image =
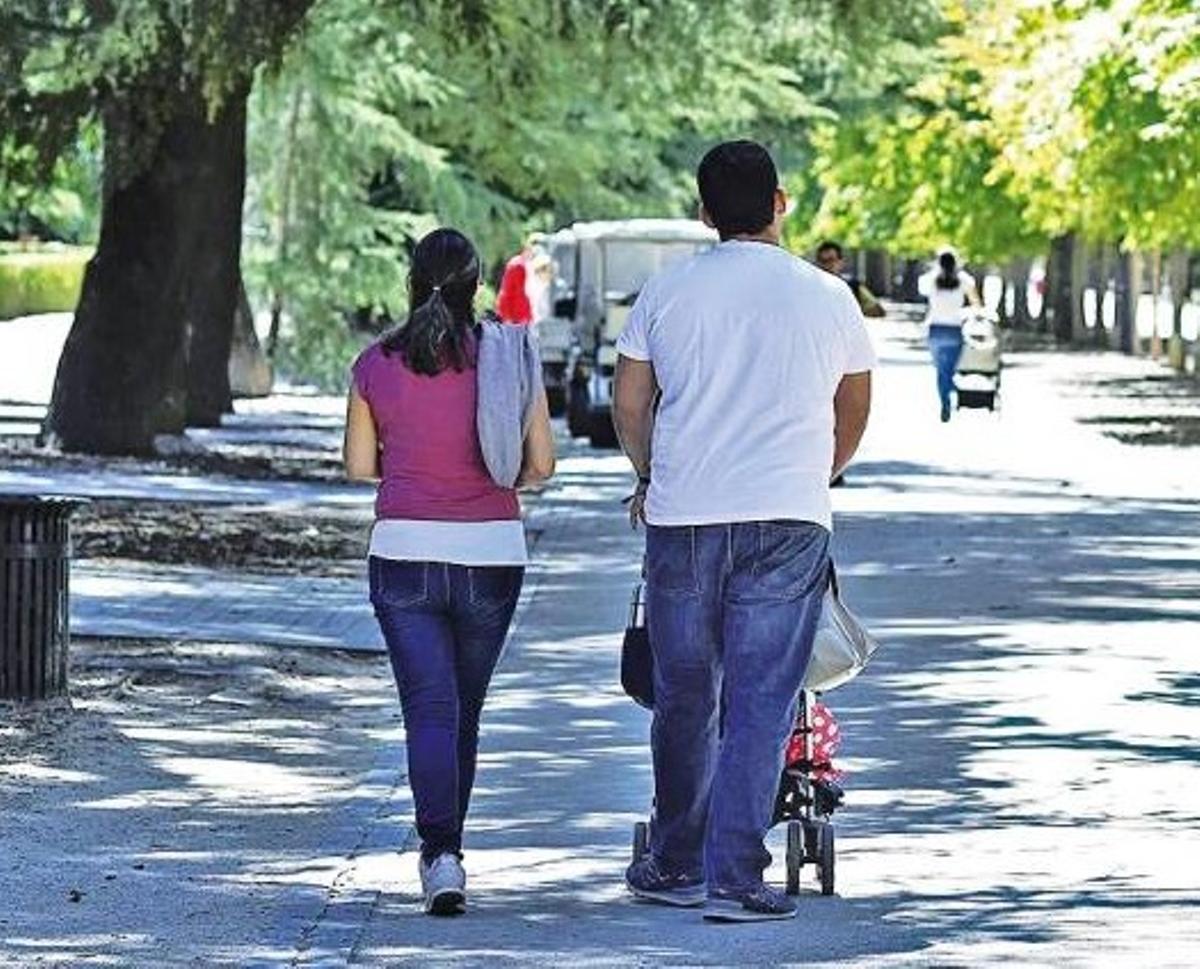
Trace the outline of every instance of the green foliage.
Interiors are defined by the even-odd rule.
[[[86,129],[70,150],[55,161],[48,180],[13,178],[13,172],[33,160],[29,147],[0,144],[0,227],[0,237],[19,238],[23,237],[48,238],[77,243],[94,243],[98,237],[100,201],[101,163],[98,132],[94,126]]]
[[[548,0],[378,5],[355,0],[322,0],[276,75],[263,79],[252,101],[246,268],[256,300],[283,306],[291,325],[284,332],[296,365],[349,351],[342,336],[309,336],[309,328],[343,329],[346,311],[361,307],[405,313],[406,252],[414,239],[437,224],[454,224],[472,237],[493,267],[514,250],[529,229],[549,229],[574,220],[632,215],[685,215],[694,211],[693,169],[702,151],[718,139],[749,133],[766,139],[784,161],[804,157],[808,125],[830,113],[813,96],[851,30],[865,29],[867,3],[841,4],[850,20],[837,25],[826,5],[804,1],[770,5],[750,0],[705,3],[703,18],[688,0],[594,3]],[[915,0],[883,7],[911,9],[925,4]]]
[[[314,0],[78,0],[0,0],[0,157],[8,180],[24,184],[51,179],[56,161],[69,152],[87,121],[136,114],[136,135],[126,143],[106,145],[106,176],[118,182],[139,172],[148,163],[159,133],[181,104],[200,96],[215,115],[223,99],[247,87],[259,65],[276,61]]]
[[[91,249],[58,247],[28,251],[18,251],[14,248],[8,251],[0,248],[0,320],[37,313],[64,312],[73,310],[78,300],[86,265],[91,256]]]
[[[1200,12],[1191,0],[1030,0],[1021,4],[958,0],[945,4],[944,37],[924,76],[898,100],[819,135],[818,182],[823,193],[815,231],[839,233],[856,244],[884,246],[907,255],[950,240],[976,259],[998,261],[1044,248],[1047,238],[1073,231],[1096,242],[1117,242],[1129,248],[1157,249],[1200,245]]]

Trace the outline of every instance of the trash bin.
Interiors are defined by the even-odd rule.
[[[70,548],[69,526],[71,514],[84,501],[70,498],[0,496],[0,699],[37,700],[61,695],[67,691],[68,648],[68,583]]]

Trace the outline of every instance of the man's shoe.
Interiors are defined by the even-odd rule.
[[[692,876],[664,872],[652,855],[647,855],[627,868],[625,879],[627,886],[633,895],[641,899],[679,907],[695,907],[705,904],[706,888],[703,879]]]
[[[703,915],[705,920],[721,922],[752,922],[793,918],[797,912],[796,903],[784,893],[765,884],[761,884],[745,892],[714,892],[709,896]]]
[[[466,904],[465,873],[457,854],[447,852],[439,855],[431,863],[420,857],[419,870],[424,899],[424,910],[427,914],[440,915],[454,915],[464,913]]]

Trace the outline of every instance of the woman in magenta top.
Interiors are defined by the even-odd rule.
[[[426,912],[452,915],[465,908],[465,875],[461,866],[463,826],[474,779],[480,712],[518,600],[527,559],[517,491],[494,482],[485,465],[476,428],[477,388],[475,362],[477,331],[473,310],[481,264],[471,241],[452,229],[439,229],[422,239],[413,253],[409,282],[411,313],[401,326],[364,351],[353,365],[344,452],[349,476],[379,481],[368,565],[371,600],[386,641],[404,715],[409,776],[422,846],[419,867]],[[520,486],[544,480],[554,472],[554,448],[544,391],[537,400],[524,443]]]

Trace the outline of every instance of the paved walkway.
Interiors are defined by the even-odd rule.
[[[71,591],[71,629],[76,635],[218,642],[245,642],[283,646],[315,646],[380,652],[383,642],[365,592],[365,579],[251,574],[223,570],[159,566],[149,567],[85,561],[73,565]]]

